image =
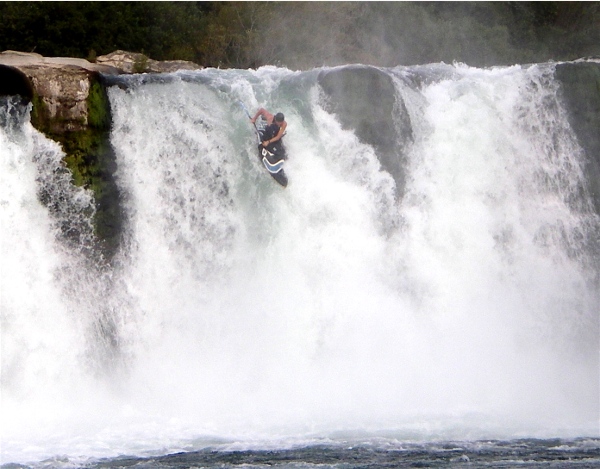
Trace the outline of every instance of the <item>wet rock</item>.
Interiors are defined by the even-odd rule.
[[[41,131],[57,134],[85,129],[89,124],[89,109],[87,101],[93,84],[99,81],[99,73],[118,73],[115,68],[91,63],[86,60],[69,58],[45,58],[38,54],[7,51],[0,53],[0,95],[20,95],[33,103],[34,108],[31,122]]]
[[[394,84],[388,75],[373,67],[363,66],[346,66],[322,72],[318,79],[320,86],[328,97],[328,111],[335,113],[345,129],[353,129],[362,142],[373,146],[383,168],[393,176],[396,182],[397,194],[400,198],[404,192],[405,178],[406,148],[413,138],[410,120],[404,103],[401,97],[397,95]]]
[[[563,97],[568,110],[571,126],[586,154],[586,167],[585,171],[587,180],[594,202],[596,212],[600,215],[600,61],[577,61],[568,63],[563,63],[556,66],[556,78],[561,82]]]

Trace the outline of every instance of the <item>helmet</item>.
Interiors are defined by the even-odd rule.
[[[284,114],[280,112],[275,115],[274,120],[277,122],[283,122],[284,120]]]

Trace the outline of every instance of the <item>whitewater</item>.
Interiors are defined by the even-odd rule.
[[[345,67],[297,72],[272,66],[253,70],[207,70],[121,77],[108,90],[113,121],[111,135],[124,220],[119,249],[110,262],[94,255],[94,194],[72,184],[61,147],[35,130],[29,122],[30,108],[3,97],[0,118],[2,464],[72,467],[123,456],[145,458],[204,450],[285,450],[299,447],[374,444],[381,449],[434,442],[560,438],[581,441],[599,453],[600,383],[599,348],[600,278],[600,223],[585,181],[583,151],[571,129],[552,64],[477,69],[461,65],[433,65],[376,69],[390,80],[395,113],[385,117],[397,131],[391,154],[402,173],[391,171],[376,147],[342,123],[318,77]],[[239,104],[286,114],[289,187],[283,189],[270,178],[257,158],[253,129]],[[409,118],[410,136],[401,130]]]

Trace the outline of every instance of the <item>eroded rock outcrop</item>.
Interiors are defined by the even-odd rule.
[[[117,69],[111,66],[94,64],[82,59],[66,58],[47,58],[35,53],[26,53],[11,51],[0,52],[0,94],[5,95],[19,94],[34,104],[32,123],[41,131],[56,134],[81,130],[90,124],[90,116],[89,99],[95,84],[100,82],[100,73],[118,73]]]
[[[98,57],[95,64],[83,59],[58,57],[44,57],[39,54],[14,51],[0,52],[0,95],[20,95],[24,102],[32,102],[31,124],[48,137],[60,143],[66,155],[64,160],[72,175],[74,184],[92,189],[96,201],[95,230],[98,240],[100,257],[110,260],[118,248],[122,225],[121,196],[114,179],[115,157],[109,139],[111,121],[110,108],[105,86],[106,78],[114,75],[136,73],[165,73],[182,69],[193,70],[203,68],[191,62],[179,61],[158,62],[142,54],[119,51]]]
[[[83,59],[63,58],[45,58],[38,54],[7,51],[0,54],[0,95],[20,95],[24,101],[32,103],[31,124],[48,137],[60,143],[66,155],[64,160],[72,175],[74,184],[92,189],[96,201],[95,230],[98,240],[98,255],[109,260],[117,249],[122,222],[119,200],[120,196],[113,175],[115,167],[114,156],[109,140],[110,122],[110,109],[102,74],[117,74],[120,70],[111,66],[91,63]]]

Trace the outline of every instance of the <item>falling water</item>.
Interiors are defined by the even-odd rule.
[[[158,454],[217,446],[268,449],[315,441],[383,437],[396,441],[471,440],[482,438],[598,437],[599,396],[597,239],[600,224],[586,187],[582,152],[569,125],[550,66],[481,69],[441,65],[378,70],[394,85],[386,99],[401,104],[393,116],[403,179],[385,170],[379,150],[342,123],[319,83],[319,74],[336,72],[334,68],[297,72],[271,67],[255,71],[215,70],[127,78],[108,90],[114,119],[111,137],[117,160],[116,180],[122,195],[125,218],[120,250],[110,265],[93,257],[93,195],[71,185],[60,147],[31,128],[27,110],[8,100],[3,102],[0,135],[2,230],[2,462],[30,462],[61,456],[72,462],[105,457]],[[254,109],[263,106],[286,114],[289,187],[281,189],[259,165],[251,128],[238,102]],[[400,132],[409,118],[411,134]]]

